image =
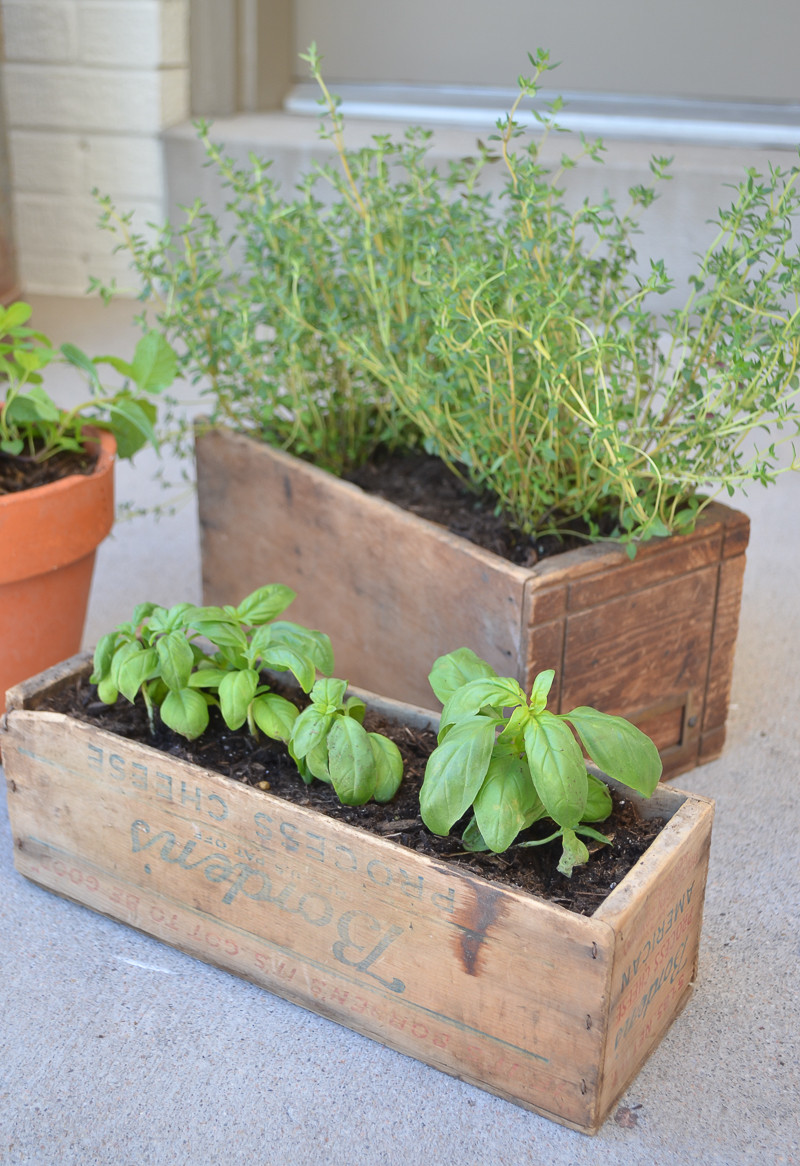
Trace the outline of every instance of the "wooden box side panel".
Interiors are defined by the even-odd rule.
[[[736,556],[724,559],[721,565],[711,652],[707,693],[702,726],[701,759],[708,760],[721,750],[728,710],[746,560],[745,554],[741,553]]]
[[[715,503],[691,536],[645,544],[633,562],[620,562],[615,554],[595,555],[572,552],[562,559],[581,554],[570,575],[562,568],[533,574],[526,591],[527,634],[526,683],[543,667],[555,667],[561,680],[556,700],[560,711],[585,703],[628,717],[656,741],[664,762],[666,776],[674,776],[722,746],[730,687],[746,544],[749,526],[746,516]]]
[[[425,707],[433,700],[427,676],[435,657],[468,644],[504,674],[519,675],[523,591],[526,572],[352,485],[246,437],[213,429],[197,439],[198,483],[205,601],[212,603],[236,602],[257,586],[274,580],[291,586],[297,593],[290,617],[331,634],[338,672],[353,684]]]
[[[638,863],[616,895],[610,897],[597,914],[613,927],[616,939],[609,1005],[609,1027],[600,1097],[600,1114],[607,1113],[669,1028],[690,997],[696,976],[713,816],[713,802],[688,794],[687,799],[671,820],[669,826]],[[651,888],[644,897],[638,893],[643,886]]]
[[[385,841],[59,715],[12,710],[3,741],[17,869],[37,882],[457,1076],[582,1130],[595,1128],[614,941],[608,924],[587,919],[467,876]]]

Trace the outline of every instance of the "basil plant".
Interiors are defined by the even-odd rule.
[[[583,752],[607,775],[648,797],[654,792],[663,768],[654,742],[628,721],[584,706],[556,715],[545,708],[555,673],[550,669],[537,675],[529,697],[515,679],[499,677],[492,667],[469,649],[463,647],[436,660],[428,679],[443,708],[437,745],[428,761],[420,796],[421,818],[433,833],[444,836],[471,809],[473,814],[462,836],[466,849],[504,852],[514,843],[520,833],[541,819],[551,819],[557,828],[544,839],[516,843],[520,846],[540,845],[561,837],[563,850],[557,869],[569,878],[575,866],[587,862],[589,855],[583,836],[606,844],[610,841],[591,824],[605,820],[613,810],[608,785],[588,771]]]

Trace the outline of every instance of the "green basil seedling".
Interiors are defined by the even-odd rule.
[[[396,745],[383,735],[365,730],[362,723],[366,709],[358,697],[346,697],[346,681],[329,679],[317,681],[310,693],[311,703],[298,717],[294,725],[289,747],[304,780],[309,783],[316,778],[332,785],[341,802],[348,805],[361,805],[373,798],[379,802],[389,801],[396,793],[402,778],[402,758]]]
[[[313,687],[318,672],[329,673],[333,668],[333,655],[328,635],[276,617],[296,598],[293,590],[278,583],[259,588],[236,606],[196,606],[185,602],[168,609],[149,603],[138,606],[131,620],[102,638],[96,647],[92,680],[102,701],[113,704],[119,693],[132,702],[141,692],[153,730],[155,709],[159,709],[162,722],[189,740],[198,737],[208,726],[210,706],[218,706],[228,727],[235,730],[246,724],[253,735],[259,730],[269,737],[288,742],[298,711],[293,703],[275,692],[260,677],[264,670],[291,672],[305,693]]]
[[[420,796],[421,816],[435,834],[446,835],[471,808],[473,815],[462,837],[467,849],[502,852],[514,843],[520,833],[540,819],[551,818],[557,829],[544,840],[516,844],[529,847],[561,837],[563,850],[557,869],[569,877],[574,867],[588,860],[588,850],[580,835],[605,843],[609,840],[590,824],[607,819],[613,805],[606,784],[587,771],[584,753],[607,775],[648,797],[653,793],[662,772],[661,759],[652,740],[625,719],[582,706],[562,715],[547,711],[547,699],[555,674],[551,669],[537,675],[529,697],[515,679],[501,677],[469,649],[463,648],[437,659],[429,676],[434,693],[443,703],[438,743],[429,759]]]
[[[231,731],[247,725],[250,733],[285,742],[305,782],[318,778],[332,785],[343,804],[361,805],[371,798],[384,803],[394,796],[402,778],[402,758],[396,745],[383,735],[363,729],[366,706],[357,696],[347,696],[347,681],[332,678],[317,679],[318,672],[329,676],[335,664],[328,635],[279,618],[296,594],[285,585],[271,584],[257,589],[237,606],[197,606],[184,602],[167,609],[149,602],[138,606],[131,619],[98,641],[91,678],[102,701],[112,705],[120,694],[132,702],[141,694],[153,733],[157,709],[164,724],[189,740],[199,737],[209,725],[209,707],[216,706]],[[263,681],[264,671],[290,672],[311,701],[303,712]]]

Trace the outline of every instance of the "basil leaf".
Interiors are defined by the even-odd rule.
[[[296,597],[296,593],[289,587],[281,584],[268,584],[258,589],[243,599],[236,609],[236,614],[241,621],[251,626],[255,626],[268,623],[288,607]]]
[[[380,733],[368,733],[373,755],[373,759],[375,770],[375,784],[373,796],[376,802],[383,803],[390,801],[395,795],[401,783],[403,774],[403,761],[399,750],[395,743]]]
[[[179,691],[170,690],[162,703],[160,711],[162,721],[176,732],[190,740],[199,737],[207,727],[209,718],[208,705],[201,694],[191,689],[187,688]]]
[[[586,805],[580,822],[596,822],[605,820],[612,813],[613,805],[611,795],[607,785],[592,774],[587,773],[588,788]]]
[[[482,785],[490,762],[495,736],[495,724],[492,718],[477,715],[468,723],[455,725],[429,757],[420,794],[420,810],[423,821],[434,834],[447,835],[456,821],[469,809]]]
[[[467,720],[486,708],[500,710],[506,707],[514,707],[527,703],[523,690],[514,678],[478,678],[466,683],[449,697],[444,706],[441,717],[441,725],[445,726]]]
[[[571,877],[574,867],[586,863],[589,858],[588,849],[572,830],[568,828],[562,828],[562,854],[557,867],[558,871],[567,877]]]
[[[267,693],[255,698],[252,703],[252,716],[256,724],[266,736],[274,740],[289,741],[292,735],[293,728],[298,716],[298,710],[294,704],[277,694]]]
[[[562,717],[574,726],[589,756],[604,773],[648,797],[654,792],[662,773],[662,762],[655,744],[639,729],[623,718],[602,713],[589,707],[580,706]]]
[[[249,708],[258,686],[259,678],[258,673],[251,669],[243,669],[226,674],[219,686],[219,699],[222,716],[230,729],[235,730],[241,727],[246,721]]]
[[[132,655],[120,668],[117,675],[117,686],[120,692],[132,703],[143,684],[158,674],[159,668],[157,652],[153,647]]]
[[[328,766],[332,784],[341,802],[346,805],[361,805],[369,801],[375,791],[375,765],[373,751],[369,735],[355,719],[338,714],[328,735]]]
[[[429,681],[436,697],[444,704],[454,693],[466,683],[474,679],[496,677],[497,673],[491,666],[479,657],[469,648],[463,647],[436,659],[429,674]]]
[[[560,826],[572,829],[579,824],[586,805],[588,790],[588,778],[581,750],[567,724],[557,716],[545,711],[526,725],[524,731],[525,750],[535,788],[548,814]]]
[[[286,644],[278,644],[267,647],[261,655],[263,667],[279,671],[289,671],[294,675],[304,692],[308,693],[315,684],[316,670],[313,660]]]
[[[194,664],[194,654],[182,631],[172,631],[165,635],[160,636],[156,642],[156,648],[161,675],[168,688],[175,690],[187,688]]]
[[[534,790],[528,765],[522,758],[509,756],[493,756],[485,779],[474,801],[475,820],[481,835],[489,849],[496,853],[506,850],[525,826],[530,812],[540,801]]]
[[[295,721],[290,742],[293,755],[301,759],[309,754],[320,742],[324,742],[333,718],[333,712],[329,713],[319,706],[312,704],[301,712]]]

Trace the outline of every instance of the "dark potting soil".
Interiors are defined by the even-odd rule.
[[[541,559],[586,545],[587,530],[575,523],[575,534],[531,536],[522,533],[499,508],[497,498],[489,491],[476,493],[438,458],[423,453],[389,454],[380,450],[371,463],[344,476],[366,491],[379,496],[419,516],[447,527],[452,532],[521,566],[530,566]],[[610,526],[604,534],[613,534]]]
[[[209,729],[197,740],[189,742],[157,721],[155,737],[150,732],[143,703],[131,704],[121,697],[113,707],[99,702],[95,687],[83,678],[74,685],[46,698],[38,707],[64,713],[224,775],[384,837],[434,859],[456,863],[463,871],[531,893],[578,913],[590,916],[645,852],[665,824],[663,819],[642,819],[633,802],[612,792],[614,807],[611,817],[595,827],[612,840],[610,847],[586,839],[590,852],[590,862],[575,868],[570,879],[556,871],[561,851],[560,840],[530,849],[513,848],[501,855],[465,853],[460,842],[460,830],[466,826],[466,817],[446,839],[432,834],[419,818],[418,801],[427,758],[436,744],[435,733],[396,725],[368,710],[365,726],[393,738],[404,759],[404,778],[397,796],[386,805],[343,806],[329,785],[319,781],[305,785],[284,744],[266,739],[254,740],[245,729],[230,731],[214,708]],[[537,823],[519,837],[523,840],[542,838],[553,832],[552,824]]]
[[[20,492],[54,482],[74,474],[87,475],[91,473],[97,461],[96,455],[86,452],[65,451],[39,462],[24,456],[16,456],[0,453],[0,495]]]

